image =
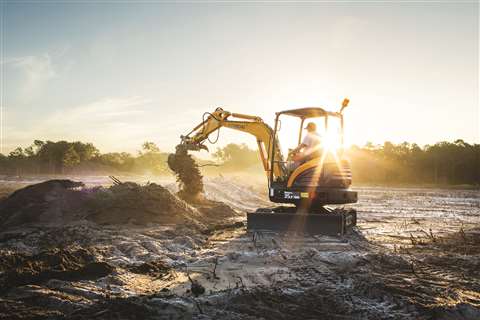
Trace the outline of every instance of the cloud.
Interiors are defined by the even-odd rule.
[[[136,152],[144,141],[154,141],[162,150],[167,151],[179,142],[179,135],[189,130],[201,120],[201,116],[197,116],[190,108],[178,109],[172,112],[163,105],[146,97],[138,96],[128,96],[124,97],[106,97],[92,102],[71,107],[65,107],[51,113],[36,116],[34,120],[25,121],[15,111],[14,105],[6,110],[10,110],[8,126],[5,130],[6,136],[6,150],[11,151],[17,146],[29,146],[34,139],[56,141],[60,140],[92,142],[103,152],[118,151]],[[193,120],[191,114],[195,114]]]
[[[146,139],[147,133],[152,128],[147,124],[152,122],[152,118],[147,111],[152,102],[150,99],[138,96],[131,96],[127,97],[105,98],[86,104],[80,105],[70,108],[66,108],[54,113],[47,118],[35,129],[35,133],[29,133],[30,137],[34,136],[43,137],[54,140],[79,140],[92,142],[103,150],[108,149],[115,149],[119,150],[126,149],[131,150],[132,146],[138,144],[138,139],[142,137],[142,141]]]
[[[1,62],[2,72],[5,72],[5,76],[8,83],[8,95],[16,101],[20,103],[31,102],[40,96],[45,90],[50,82],[66,72],[70,69],[74,62],[70,59],[66,59],[67,55],[70,50],[70,46],[64,46],[55,48],[46,53],[35,55],[30,55],[8,58]]]
[[[135,96],[119,98],[104,98],[91,103],[70,108],[67,112],[63,111],[55,113],[52,116],[49,120],[50,122],[70,125],[77,124],[80,122],[87,126],[95,126],[99,124],[103,125],[106,123],[115,123],[120,121],[129,120],[133,116],[141,114],[144,112],[143,107],[151,102],[151,100],[143,97]]]
[[[52,61],[52,57],[48,54],[37,56],[29,56],[11,59],[6,61],[6,65],[18,73],[16,76],[21,93],[25,95],[32,95],[38,93],[48,81],[58,76],[57,72]]]
[[[143,130],[142,124],[149,115],[144,112],[151,100],[143,97],[132,96],[117,98],[103,98],[93,102],[59,110],[47,115],[37,117],[33,123],[23,121],[13,113],[9,117],[10,126],[4,129],[9,143],[6,147],[11,149],[15,145],[29,145],[34,139],[47,140],[79,140],[92,142],[101,147],[110,148],[112,144],[121,147],[128,143],[131,134],[137,134]],[[7,108],[8,111],[15,108]]]

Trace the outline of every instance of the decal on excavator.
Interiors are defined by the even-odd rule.
[[[300,199],[300,192],[284,191],[284,198],[287,199]]]

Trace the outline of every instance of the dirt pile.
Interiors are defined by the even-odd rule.
[[[236,212],[225,204],[205,199],[200,200],[196,196],[196,202],[189,204],[180,199],[165,188],[155,183],[150,183],[143,185],[131,182],[118,183],[108,188],[101,187],[89,188],[84,188],[82,183],[69,180],[51,180],[18,190],[7,198],[0,202],[0,227],[4,228],[17,227],[27,224],[34,225],[41,223],[56,226],[75,221],[88,220],[101,225],[123,225],[130,224],[142,226],[153,224],[169,224],[188,227],[198,230],[208,228],[208,226],[227,222],[224,220],[237,216]],[[190,186],[184,190],[185,194],[191,192]]]
[[[180,191],[178,193],[179,197],[190,203],[198,202],[201,198],[201,194],[204,192],[203,178],[200,172],[198,165],[182,144],[176,146],[176,154],[170,154],[168,158],[168,164],[171,170],[175,172],[180,187]]]
[[[94,253],[89,250],[81,248],[75,249],[56,249],[39,253],[33,256],[27,256],[16,254],[2,254],[0,267],[2,272],[0,275],[0,292],[13,287],[30,284],[38,284],[51,279],[66,280],[91,280],[106,276],[114,271],[114,267],[107,263],[96,261]]]
[[[69,221],[73,218],[73,215],[88,196],[75,189],[83,186],[83,183],[69,180],[50,180],[45,182],[25,187],[16,191],[4,200],[0,202],[0,226],[7,227],[29,223],[50,222],[57,223]]]
[[[143,225],[151,223],[168,224],[173,224],[187,222],[195,223],[194,217],[198,215],[194,210],[172,194],[172,193],[162,186],[152,183],[143,186],[130,182],[115,185],[107,189],[101,188],[97,189],[89,200],[86,206],[88,213],[87,219],[95,222],[99,224],[125,224],[129,223]]]
[[[4,186],[0,186],[0,201],[6,198],[11,194],[13,193],[15,189],[10,187]]]

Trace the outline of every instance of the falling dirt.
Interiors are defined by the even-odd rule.
[[[196,208],[201,214],[204,223],[208,225],[213,226],[213,230],[217,227],[221,228],[226,225],[225,221],[235,216],[236,212],[229,206],[222,202],[205,199],[204,190],[203,178],[200,172],[198,165],[191,155],[189,155],[187,150],[183,144],[177,145],[175,154],[170,154],[168,158],[168,164],[171,170],[175,172],[177,182],[179,186],[178,196]],[[212,226],[207,230],[212,230]]]
[[[168,164],[171,170],[176,174],[177,180],[180,186],[180,190],[178,193],[179,197],[190,203],[194,203],[202,200],[202,194],[204,191],[203,178],[200,172],[198,165],[195,161],[192,156],[188,154],[188,150],[181,144],[176,146],[176,154],[170,154],[168,158]]]

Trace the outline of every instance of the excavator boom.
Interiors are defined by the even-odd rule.
[[[274,163],[272,169],[270,160],[274,152],[275,154],[275,159],[282,161],[283,157],[280,151],[278,140],[275,143],[276,147],[273,151],[273,140],[276,139],[273,131],[260,117],[236,113],[232,113],[219,108],[212,113],[205,113],[204,120],[196,126],[186,135],[181,137],[183,145],[189,150],[209,150],[203,143],[208,139],[211,134],[223,127],[247,133],[253,135],[256,139],[261,160],[267,177],[270,177],[270,172],[273,168],[273,176],[277,178],[285,175],[285,171],[279,162]]]

